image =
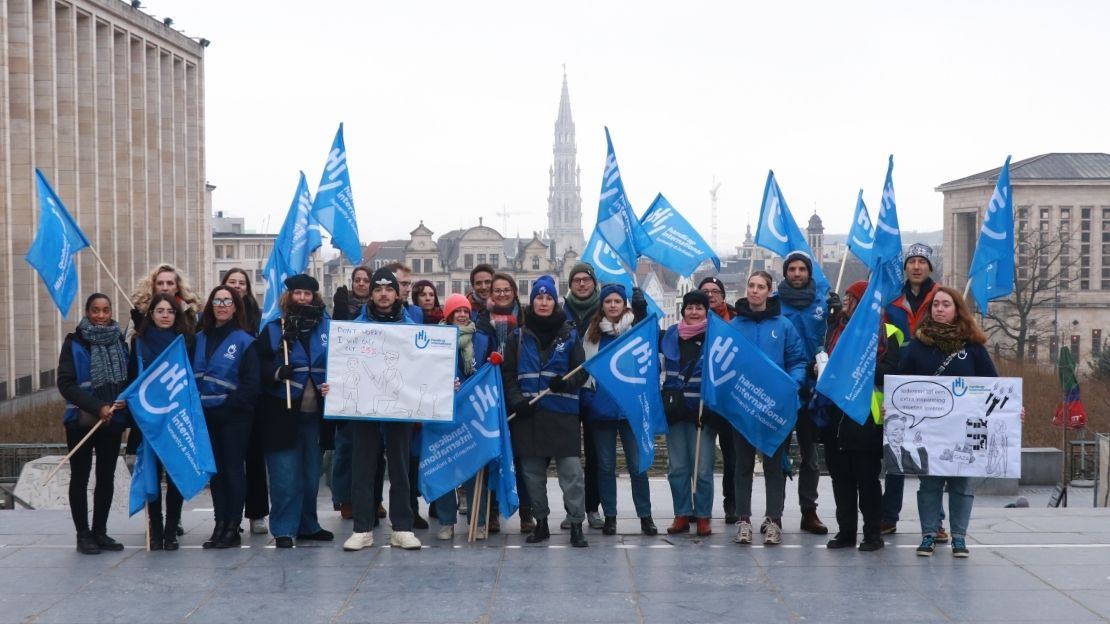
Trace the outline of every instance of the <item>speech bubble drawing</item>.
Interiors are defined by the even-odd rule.
[[[952,412],[954,408],[954,399],[951,391],[948,387],[935,382],[918,380],[907,382],[897,387],[892,394],[891,402],[895,409],[913,420],[910,428],[915,427],[926,419],[933,418],[943,418]]]

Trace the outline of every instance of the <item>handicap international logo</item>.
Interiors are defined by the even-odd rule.
[[[234,361],[236,357],[237,349],[237,344],[231,344],[223,356],[227,359]]]
[[[951,384],[953,396],[960,397],[966,394],[968,390],[968,386],[963,378],[960,377],[953,380]]]
[[[626,383],[635,384],[647,384],[646,374],[648,370],[651,358],[653,357],[651,345],[641,337],[636,336],[612,356],[610,360],[610,370],[614,377]],[[631,353],[634,361],[631,366],[638,369],[639,376],[631,376],[623,374],[619,369],[626,353]]]
[[[427,334],[426,330],[421,330],[414,335],[414,344],[416,348],[422,350],[428,347],[430,341]]]
[[[737,375],[735,370],[729,370],[724,376],[719,373],[724,370],[728,369],[739,350],[738,346],[734,345],[734,340],[730,337],[726,338],[718,336],[710,348],[710,359],[709,374],[710,382],[717,388]]]
[[[561,353],[566,349],[567,344],[567,340],[560,340],[555,346],[555,351]]]
[[[487,413],[496,406],[501,397],[498,387],[493,384],[484,384],[475,388],[469,399],[477,417],[470,420],[468,425],[482,436],[490,439],[499,437],[500,433],[499,428],[488,429],[483,426]]]
[[[322,345],[325,349],[328,345],[328,334],[324,333],[322,333],[321,335],[320,333],[320,338]]]
[[[147,376],[139,388],[138,398],[143,409],[152,414],[164,414],[178,409],[181,405],[174,400],[175,396],[188,385],[185,368],[175,362],[172,366],[164,360],[152,374]]]

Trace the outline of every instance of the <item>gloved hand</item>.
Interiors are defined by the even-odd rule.
[[[293,375],[293,369],[291,365],[282,365],[276,370],[275,375],[278,381],[282,381],[292,379]]]
[[[551,378],[548,386],[552,393],[563,393],[570,385],[570,383],[560,376]]]
[[[143,320],[144,316],[139,310],[135,308],[130,308],[130,317],[134,328],[137,329],[141,324]]]
[[[535,404],[530,404],[527,399],[518,401],[511,409],[511,413],[514,413],[516,418],[526,418],[532,416],[535,412]]]
[[[827,303],[828,316],[831,317],[837,314],[842,310],[843,306],[842,300],[838,294],[832,291],[831,290],[828,294],[826,303]]]
[[[346,286],[341,286],[334,291],[333,300],[334,309],[344,309],[347,307],[349,299],[349,292]]]
[[[646,315],[648,307],[646,298],[642,290],[636,286],[632,288],[631,307],[635,315],[640,316]]]

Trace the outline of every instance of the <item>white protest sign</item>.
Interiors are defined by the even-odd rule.
[[[908,376],[886,375],[884,386],[884,468],[888,473],[901,474],[1003,478],[1019,478],[1021,473],[1021,432],[1022,380],[1018,378],[993,377]]]
[[[455,326],[331,321],[330,325],[327,364],[329,393],[325,399],[324,417],[328,419],[445,422],[453,422],[454,402],[454,387],[458,330]]]

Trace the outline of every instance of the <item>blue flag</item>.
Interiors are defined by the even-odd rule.
[[[509,433],[501,428],[504,412],[503,392],[498,367],[485,364],[461,386],[455,396],[455,423],[425,423],[422,430],[419,469],[419,489],[429,503],[451,491],[472,477],[488,463],[498,457],[501,451],[500,438]]]
[[[294,274],[303,273],[307,268],[311,252],[310,245],[313,236],[310,227],[313,223],[310,214],[313,204],[304,173],[301,172],[295,194],[282,227],[275,240],[274,248],[284,255],[288,269]],[[318,228],[315,232],[315,241],[319,244],[319,233]]]
[[[507,413],[502,402],[498,411],[499,425],[501,434],[499,443],[500,449],[498,456],[490,465],[488,476],[488,489],[494,492],[498,501],[500,513],[506,518],[511,517],[518,509],[520,505],[517,487],[517,479],[513,460],[514,456]],[[491,365],[495,385],[500,388],[503,383],[499,366]]]
[[[271,321],[279,317],[281,313],[279,305],[280,297],[285,290],[284,279],[296,274],[289,270],[284,256],[280,251],[279,247],[275,244],[264,270],[264,276],[267,286],[261,313],[262,317],[260,326],[264,326]]]
[[[851,228],[848,235],[847,247],[865,266],[872,267],[872,256],[875,239],[875,230],[863,199],[863,190],[860,189]]]
[[[118,398],[127,402],[130,413],[143,434],[144,442],[149,444],[184,498],[190,499],[203,489],[217,469],[193,372],[187,353],[183,336],[178,336],[163,353],[145,368],[138,378],[122,392]]]
[[[35,176],[40,208],[40,213],[37,233],[24,259],[38,272],[53,300],[65,319],[78,290],[78,281],[74,259],[75,253],[91,245],[85,236],[48,183],[40,170],[36,168]]]
[[[812,260],[813,273],[811,277],[817,286],[817,296],[819,300],[824,301],[830,287],[827,279],[822,270],[820,258],[815,258],[812,250],[793,217],[775,178],[773,171],[769,171],[766,183],[758,225],[754,240],[755,244],[770,250],[784,258],[794,251],[801,251],[807,254]]]
[[[307,253],[309,256],[322,246],[322,234],[321,236],[322,226],[315,220],[310,211],[308,222],[307,245]]]
[[[584,367],[596,383],[598,391],[604,392],[617,404],[621,415],[626,418],[637,441],[638,459],[637,472],[643,473],[653,464],[655,452],[655,434],[667,432],[667,424],[664,415],[659,383],[658,317],[651,314],[617,339],[611,342],[584,363]]]
[[[754,447],[767,456],[773,455],[791,433],[796,423],[799,404],[798,385],[788,374],[734,328],[714,313],[708,316],[708,325],[703,353],[703,371],[701,396],[706,405],[726,418]]]
[[[609,132],[606,126],[607,155],[599,203],[596,229],[626,267],[634,268],[641,251],[650,245],[652,241],[643,227],[636,218],[624,189]]]
[[[1009,172],[1010,157],[1007,156],[988,206],[969,271],[970,289],[981,313],[986,314],[988,301],[1010,295],[1014,289],[1014,229],[1012,191]]]
[[[884,334],[882,330],[883,292],[890,290],[890,273],[885,270],[873,273],[867,288],[837,343],[816,386],[817,392],[831,400],[847,415],[858,423],[863,424],[870,414],[878,349]]]
[[[640,220],[652,240],[652,244],[642,250],[642,254],[679,274],[687,277],[693,274],[703,261],[711,260],[719,273],[721,268],[720,259],[695,229],[673,207],[662,194],[658,194],[650,207]]]
[[[591,265],[594,269],[596,279],[599,285],[611,283],[624,285],[629,298],[635,285],[634,280],[611,247],[606,243],[599,231],[595,228],[585,248],[581,260]],[[648,293],[644,292],[644,296],[647,302],[649,314],[655,314],[659,319],[666,316],[658,305]]]
[[[871,268],[873,274],[883,270],[889,275],[883,282],[883,305],[888,304],[898,296],[904,280],[904,270],[902,258],[902,244],[892,179],[893,163],[893,155],[888,158],[888,167],[885,178],[879,214],[875,224],[875,235]]]
[[[341,123],[330,150],[312,208],[312,214],[316,221],[332,235],[332,244],[341,250],[351,263],[356,266],[361,263],[361,249],[349,173],[346,160],[346,153],[343,135],[343,124]]]
[[[129,516],[132,516],[143,509],[146,504],[157,499],[160,493],[160,485],[156,462],[156,457],[150,445],[144,439],[139,445],[136,454],[136,458],[132,474],[129,498]]]

